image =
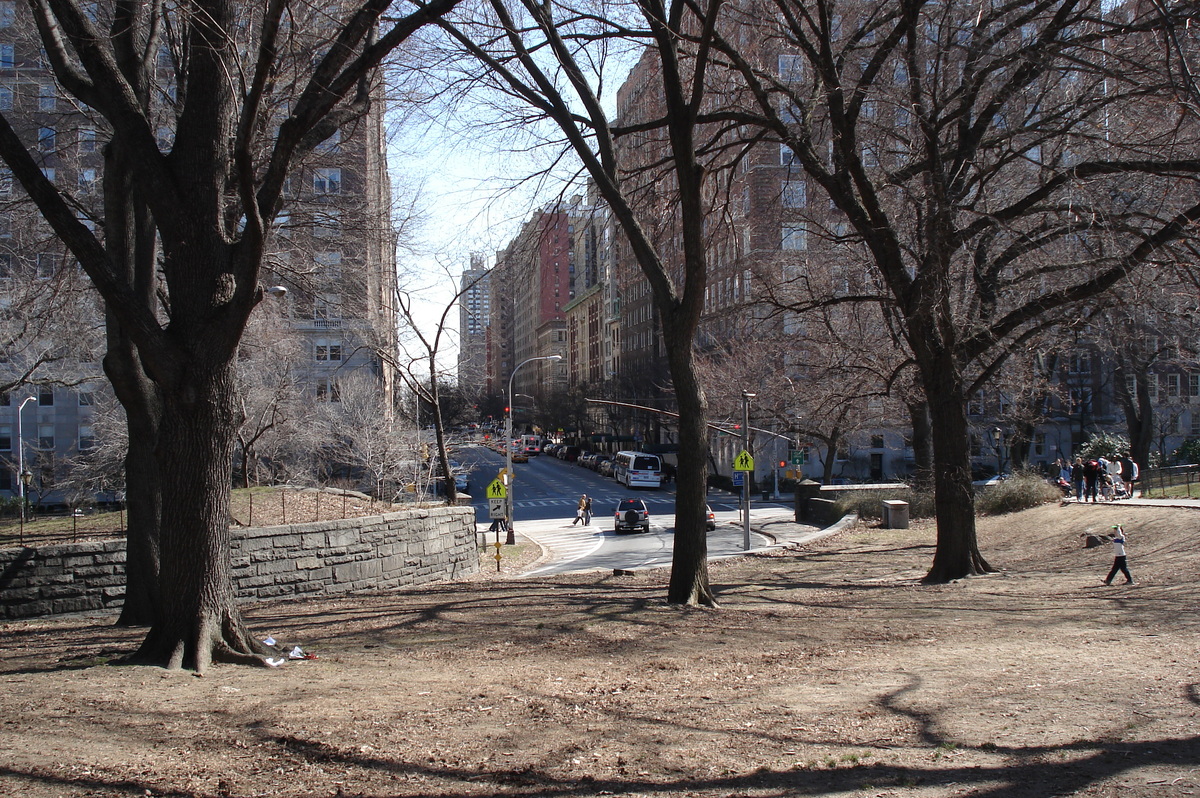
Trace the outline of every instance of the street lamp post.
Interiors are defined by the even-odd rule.
[[[513,402],[513,378],[522,367],[531,362],[543,360],[558,361],[562,359],[561,355],[553,355],[532,357],[521,362],[513,369],[508,382],[508,402],[506,422],[506,433],[504,443],[506,455],[506,472],[508,476],[506,508],[506,518],[507,532],[506,545],[515,545],[513,489],[515,481],[512,468]]]
[[[20,543],[23,547],[23,531],[25,520],[25,504],[28,487],[32,476],[25,467],[23,453],[24,449],[23,440],[22,413],[24,406],[34,400],[35,396],[29,396],[19,404],[17,414],[17,426],[18,464],[17,468],[18,480],[18,489],[20,509]]]
[[[991,431],[994,449],[997,457],[997,478],[1000,478],[1003,467],[1003,460],[1002,439],[1003,431],[998,426]]]
[[[755,471],[743,472],[743,500],[742,504],[743,514],[744,550],[749,551],[751,547],[750,532],[750,508],[751,484]],[[750,399],[754,398],[757,394],[742,390],[742,406],[743,449],[749,452],[749,409]]]

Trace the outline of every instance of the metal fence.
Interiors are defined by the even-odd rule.
[[[1143,470],[1134,486],[1145,497],[1167,496],[1184,496],[1200,498],[1200,464],[1188,464]]]

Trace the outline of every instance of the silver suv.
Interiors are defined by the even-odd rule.
[[[628,498],[621,501],[617,506],[614,512],[614,532],[618,534],[625,532],[649,532],[650,526],[650,518],[648,508],[643,500],[635,498]]]

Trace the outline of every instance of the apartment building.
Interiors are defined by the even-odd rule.
[[[482,255],[471,254],[470,267],[460,275],[459,298],[459,348],[457,364],[458,381],[461,389],[467,396],[481,396],[487,393],[487,353],[491,295],[491,274]]]
[[[302,353],[292,366],[299,389],[310,402],[337,402],[340,383],[350,374],[367,374],[378,383],[388,406],[394,389],[393,366],[396,349],[396,260],[383,129],[384,101],[381,84],[374,86],[372,109],[323,141],[292,173],[264,263],[263,285],[286,287],[286,294],[265,299],[284,319],[289,348]],[[0,298],[7,319],[32,318],[47,305],[59,308],[65,323],[21,343],[2,358],[3,384],[28,373],[28,383],[0,398],[0,493],[13,493],[16,461],[36,464],[34,484],[51,504],[63,499],[54,486],[72,455],[95,444],[92,422],[97,395],[108,390],[98,361],[103,353],[103,313],[82,272],[27,200],[7,169],[0,168]],[[82,222],[94,230],[100,225],[106,137],[104,126],[63,93],[47,64],[27,4],[0,0],[0,110],[39,159],[43,173],[73,201]],[[156,64],[162,84],[155,96],[159,148],[167,152],[173,143],[174,89],[171,51],[164,47]],[[88,6],[101,22],[109,12],[103,3]],[[40,352],[56,352],[36,368],[29,368]],[[77,343],[81,329],[91,332],[86,347]],[[26,404],[18,425],[17,408],[31,395],[36,399]]]
[[[565,306],[573,299],[576,285],[576,265],[572,246],[573,224],[568,208],[556,203],[534,212],[511,242],[497,254],[491,281],[488,371],[492,392],[506,393],[511,378],[513,395],[522,394],[522,407],[528,407],[531,396],[536,403],[566,385],[566,365],[561,361],[537,361],[522,369],[520,365],[531,358],[555,355],[565,358],[567,348]]]

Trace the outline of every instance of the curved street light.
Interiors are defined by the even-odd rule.
[[[506,522],[507,530],[506,545],[515,545],[513,486],[515,482],[512,467],[512,441],[513,393],[513,379],[518,371],[524,366],[531,362],[543,360],[556,361],[562,360],[562,355],[553,355],[532,357],[521,362],[513,369],[508,382],[508,399],[506,419],[506,433],[504,442],[506,457],[507,490],[506,509]]]
[[[24,546],[23,535],[26,512],[26,498],[32,475],[25,467],[22,419],[22,411],[26,404],[35,400],[36,396],[29,396],[19,404],[17,412],[17,430],[18,462],[17,466],[20,513],[20,526],[19,539],[20,545]]]

